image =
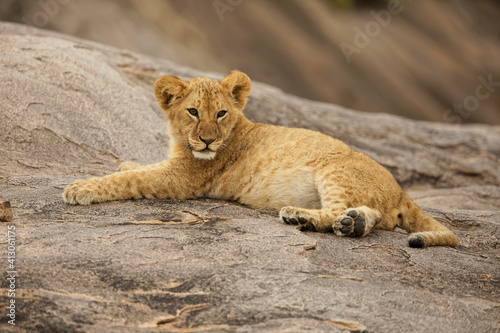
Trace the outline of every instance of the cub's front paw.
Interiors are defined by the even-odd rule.
[[[366,230],[365,216],[362,212],[353,209],[345,212],[338,217],[333,225],[333,230],[336,235],[341,236],[360,237],[364,235]]]
[[[140,168],[141,166],[140,164],[133,162],[128,161],[123,163],[122,163],[118,166],[117,171],[120,172],[120,171],[133,170]]]
[[[99,195],[97,186],[90,180],[78,180],[73,183],[69,185],[64,189],[63,193],[63,197],[64,201],[70,204],[76,205],[77,204],[84,205],[88,205],[92,203],[99,202],[103,201]]]
[[[299,230],[304,231],[314,231],[315,228],[312,222],[312,218],[303,210],[299,208],[291,207],[283,207],[280,212],[280,218],[287,224],[296,225]]]

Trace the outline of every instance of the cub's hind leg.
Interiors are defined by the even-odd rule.
[[[293,207],[283,207],[280,212],[280,217],[285,223],[290,224],[297,225],[300,230],[315,230],[321,232],[329,232],[333,231],[336,235],[341,236],[362,237],[367,235],[382,219],[382,214],[377,210],[365,206],[353,207],[353,202],[352,193],[348,193],[344,187],[340,186],[333,182],[323,179],[320,183],[318,190],[321,200],[322,209],[305,209]]]
[[[280,210],[280,218],[287,224],[295,225],[301,230],[306,230],[322,232],[329,232],[333,231],[337,236],[363,237],[370,233],[375,226],[382,220],[382,214],[378,211],[365,206],[354,208],[342,208],[338,206],[334,208],[317,210],[313,209],[305,209],[294,207],[285,207]]]

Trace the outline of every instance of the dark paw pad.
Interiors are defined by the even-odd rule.
[[[313,224],[308,222],[306,219],[302,218],[299,217],[300,229],[302,231],[315,231],[315,228]]]
[[[409,236],[409,246],[413,248],[423,248],[425,247],[425,243],[423,238],[419,235]]]
[[[302,217],[295,218],[291,218],[283,216],[282,219],[286,224],[294,225],[298,226],[299,230],[304,231],[314,231],[315,229],[313,225],[306,219]]]
[[[282,218],[285,223],[287,224],[298,225],[298,223],[299,223],[297,219],[293,218],[288,218],[284,216]]]
[[[340,232],[346,236],[355,237],[359,237],[363,235],[365,231],[365,218],[363,214],[359,214],[354,210],[348,212],[346,217],[340,221],[341,226],[339,229]]]
[[[349,211],[347,214],[347,216],[348,216],[354,219],[358,216],[358,213],[356,211],[352,210],[353,211]]]

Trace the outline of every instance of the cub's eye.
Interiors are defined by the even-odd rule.
[[[227,111],[226,111],[222,110],[224,111],[219,111],[217,114],[217,118],[220,118],[224,116],[225,114],[226,116]]]
[[[190,108],[186,110],[190,113],[190,114],[194,116],[198,116],[198,112],[197,109],[193,108]]]

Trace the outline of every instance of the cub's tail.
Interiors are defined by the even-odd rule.
[[[407,200],[401,212],[401,227],[410,233],[409,240],[409,247],[420,248],[430,246],[445,246],[456,247],[458,242],[456,235],[449,229],[434,219],[429,216],[424,212],[405,194]]]

